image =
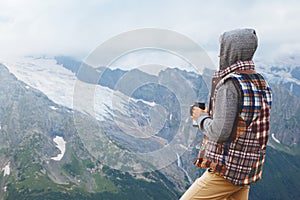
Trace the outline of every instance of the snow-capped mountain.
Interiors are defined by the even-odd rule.
[[[137,70],[107,69],[99,67],[98,69],[93,68],[89,74],[77,73],[81,66],[81,62],[65,57],[50,58],[44,57],[39,58],[29,57],[24,58],[19,58],[4,62],[10,71],[20,80],[26,83],[30,87],[40,90],[56,103],[72,109],[76,109],[94,116],[97,120],[130,119],[134,122],[134,117],[138,116],[138,110],[142,108],[148,110],[155,111],[155,115],[167,118],[175,115],[172,111],[172,106],[168,105],[171,101],[176,104],[172,98],[180,98],[181,95],[172,96],[173,91],[168,91],[168,89],[159,88],[157,84],[164,85],[162,78],[164,75],[167,82],[173,82],[178,85],[170,86],[179,90],[179,80],[167,81],[173,79],[171,71],[175,72],[185,79],[183,81],[189,81],[188,87],[195,91],[197,97],[191,97],[189,101],[192,102],[195,100],[207,101],[208,96],[209,80],[205,82],[199,78],[196,74],[176,69],[164,69],[156,76]],[[300,92],[300,66],[297,65],[299,59],[295,56],[275,63],[268,64],[257,61],[258,72],[262,72],[276,91],[274,105],[281,104],[272,109],[277,111],[277,107],[286,107],[285,111],[291,114],[284,114],[283,119],[293,116],[297,109],[297,103],[295,106],[284,103],[284,97],[292,96],[288,99],[297,99],[290,101],[295,103],[299,100]],[[143,122],[136,120],[134,127],[142,134],[147,128],[152,131],[154,120],[149,113],[138,120],[146,120]],[[280,140],[285,144],[298,144],[298,137],[293,134],[283,134],[278,132],[277,125],[274,129],[274,136]],[[119,126],[127,130],[129,128],[124,126],[129,121],[117,120]],[[128,111],[128,105],[139,105],[130,111]],[[89,79],[96,79],[96,84],[89,83]],[[163,98],[167,94],[171,95],[170,99]],[[168,140],[168,133],[161,133]],[[202,74],[204,80],[209,78]],[[153,94],[159,92],[164,95]],[[162,129],[162,125],[155,124]],[[274,117],[274,119],[279,120],[281,118]],[[183,88],[179,91],[186,91]],[[289,106],[294,106],[290,110]],[[139,126],[142,122],[143,126]]]
[[[103,153],[121,166],[125,164],[118,159],[119,155],[127,156],[126,149],[116,147],[101,129],[100,131],[97,123],[91,116],[74,111],[71,112],[69,108],[56,104],[40,91],[33,88],[20,81],[1,63],[0,68],[0,165],[1,172],[0,177],[0,199],[12,199],[16,200],[27,199],[116,199],[120,198],[127,199],[132,199],[137,196],[143,199],[158,199],[157,191],[166,199],[178,199],[178,192],[162,174],[157,172],[150,172],[146,174],[141,174],[137,177],[131,174],[115,169],[91,153],[84,143],[78,131],[84,131],[86,136],[92,140],[97,140],[97,148],[101,149]],[[73,117],[76,112],[81,124],[80,129],[75,126]],[[97,138],[91,137],[93,133],[97,134]],[[145,189],[149,192],[144,193]]]
[[[28,173],[34,173],[37,178],[51,177],[46,184],[53,184],[50,179],[61,185],[67,185],[62,191],[70,191],[73,187],[66,184],[82,185],[90,191],[99,191],[99,182],[98,171],[116,181],[130,180],[134,184],[137,179],[130,179],[131,175],[119,171],[137,171],[155,166],[158,171],[158,175],[145,173],[134,176],[158,186],[162,180],[164,184],[170,181],[173,189],[163,189],[173,196],[176,196],[174,189],[184,191],[186,186],[201,173],[192,163],[197,153],[198,134],[190,125],[190,118],[188,112],[190,104],[197,100],[206,101],[208,96],[208,87],[204,79],[208,80],[209,76],[205,74],[197,74],[175,68],[165,68],[155,75],[135,70],[93,68],[88,73],[82,74],[78,73],[81,63],[72,59],[56,58],[35,58],[29,57],[10,60],[3,62],[12,74],[7,73],[4,66],[2,72],[1,121],[0,132],[3,136],[0,141],[0,147],[11,148],[15,146],[17,150],[3,157],[5,162],[0,168],[5,168],[10,160],[9,166],[13,176],[11,184],[17,188],[20,195],[25,195],[21,187],[24,177],[27,182]],[[284,84],[289,82],[297,83],[298,69],[296,65],[286,69],[282,65],[280,69],[259,65],[259,71],[263,73],[271,83],[274,95],[274,101],[272,111],[270,145],[275,149],[269,148],[269,156],[266,161],[267,169],[264,188],[270,191],[277,191],[273,185],[267,184],[271,182],[280,185],[281,191],[285,191],[282,181],[273,176],[274,172],[280,175],[286,175],[292,182],[294,189],[298,187],[298,179],[292,180],[294,171],[299,172],[297,168],[289,167],[299,165],[297,154],[299,146],[299,115],[300,107],[299,98],[293,94],[296,87],[292,90]],[[250,196],[255,197],[266,197],[258,186]],[[41,172],[23,171],[22,165],[28,168],[39,168]],[[288,162],[289,166],[277,166],[282,162]],[[108,166],[119,170],[113,171],[103,166]],[[56,142],[55,138],[60,138],[60,147]],[[99,192],[110,190],[105,186]],[[288,193],[290,189],[286,189],[285,195],[295,195]],[[122,182],[123,187],[129,182]],[[285,77],[281,76],[285,69]],[[13,74],[19,80],[13,79]],[[286,170],[293,172],[285,174]],[[276,79],[279,75],[283,79]],[[139,156],[147,158],[141,160]],[[31,159],[29,163],[25,158]],[[100,79],[94,78],[100,75]],[[8,191],[12,190],[7,186]],[[90,81],[90,76],[94,82]]]
[[[268,79],[270,83],[273,83],[282,85],[286,88],[293,94],[299,98],[300,98],[300,56],[290,56],[292,57],[284,58],[279,58],[272,62],[263,62],[259,61],[257,62],[257,66],[258,70],[262,72],[267,79]]]
[[[116,70],[107,70],[99,73],[103,73],[99,83],[93,84],[89,82],[89,74],[76,74],[57,63],[56,59],[50,58],[36,58],[29,57],[5,62],[10,72],[14,74],[17,78],[30,86],[43,92],[52,100],[56,103],[82,112],[94,117],[98,120],[105,132],[112,137],[123,146],[132,152],[145,153],[149,154],[148,160],[153,159],[153,165],[156,161],[158,169],[171,163],[177,159],[177,154],[181,155],[189,148],[195,138],[194,129],[189,125],[190,117],[187,111],[192,102],[197,99],[201,99],[205,100],[208,95],[208,89],[200,76],[176,69],[166,69],[160,72],[158,76],[151,75],[138,70],[123,71],[118,69]],[[97,145],[95,140],[90,141],[90,137],[82,137],[83,142],[89,143],[88,147],[93,148]],[[156,155],[162,148],[168,155],[166,160],[165,157]],[[202,92],[194,92],[195,87]],[[177,151],[173,154],[168,153],[170,151]],[[101,67],[94,72],[97,73],[101,69]],[[122,76],[115,76],[116,72]],[[74,115],[75,121],[77,120],[75,113]],[[90,152],[95,152],[91,148]]]
[[[85,89],[91,88],[94,93],[96,101],[93,105],[94,110],[91,110],[80,105],[83,101],[83,97],[79,98],[81,102],[75,100],[77,104],[75,108],[81,111],[86,112],[92,115],[96,115],[98,120],[101,120],[105,117],[109,117],[110,113],[107,112],[107,108],[111,108],[113,103],[112,100],[122,102],[128,100],[127,96],[121,93],[116,92],[109,88],[98,85],[94,86],[90,84],[78,80],[75,74],[61,65],[53,58],[41,57],[42,58],[26,57],[21,58],[15,58],[11,60],[3,62],[10,72],[16,76],[21,81],[25,83],[30,87],[37,89],[45,94],[56,103],[69,108],[73,110],[74,93],[75,87],[82,87]],[[119,105],[114,102],[114,106]],[[81,110],[86,109],[88,110]]]

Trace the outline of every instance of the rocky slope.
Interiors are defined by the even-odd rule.
[[[131,199],[135,196],[145,199],[157,198],[157,194],[161,194],[166,199],[173,199],[178,197],[178,192],[163,174],[156,172],[152,172],[141,174],[131,174],[112,169],[102,163],[87,151],[79,135],[75,125],[73,116],[76,112],[52,102],[49,98],[39,91],[19,81],[1,64],[0,69],[0,121],[1,125],[0,134],[0,165],[1,169],[7,169],[0,175],[1,199],[65,199],[97,199],[101,198],[110,199],[114,199],[124,195],[124,199]],[[79,114],[77,115],[84,126],[81,128],[92,132],[98,124],[87,115]],[[66,151],[61,160],[50,159],[61,153],[53,140],[56,136],[63,138],[66,143]],[[99,138],[102,134],[104,140],[105,135],[98,131]],[[102,143],[98,143],[101,149]]]

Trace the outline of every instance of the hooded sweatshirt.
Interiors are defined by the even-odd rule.
[[[258,41],[255,30],[253,29],[237,29],[232,31],[224,32],[220,37],[220,70],[223,70],[229,67],[234,64],[238,61],[248,61],[252,60],[254,54],[257,48],[258,42]]]
[[[213,118],[206,113],[201,114],[198,119],[198,123],[202,132],[211,139],[220,142],[226,141],[229,137],[235,122],[236,116],[238,112],[241,95],[240,91],[237,88],[233,80],[228,80],[222,87],[218,89],[218,92],[216,96],[216,101],[214,107],[214,113]],[[224,32],[220,37],[220,53],[219,70],[217,73],[221,73],[239,61],[251,61],[257,48],[258,40],[254,29],[237,29],[232,31]],[[211,96],[214,96],[214,91],[215,87],[218,82],[222,77],[219,77],[218,80],[213,80],[211,92]]]

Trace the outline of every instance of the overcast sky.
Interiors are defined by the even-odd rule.
[[[268,0],[246,1],[234,0],[220,1],[214,0],[210,1],[192,0],[147,0],[85,0],[0,0],[0,58],[9,55],[68,55],[83,58],[104,42],[117,35],[131,30],[150,27],[175,31],[188,37],[206,50],[211,57],[218,53],[218,40],[221,33],[230,29],[249,27],[256,29],[259,40],[259,46],[256,58],[273,59],[279,56],[286,56],[300,54],[300,41],[299,37],[300,29],[300,1],[296,0]]]

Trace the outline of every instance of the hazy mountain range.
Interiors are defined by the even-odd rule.
[[[200,141],[200,135],[190,125],[188,107],[196,100],[207,102],[211,70],[204,70],[208,74],[199,74],[174,67],[162,70],[158,75],[149,74],[138,69],[130,70],[123,69],[91,68],[69,57],[41,58],[28,57],[4,61],[0,67],[0,124],[0,168],[4,170],[0,177],[2,191],[1,198],[8,199],[86,199],[116,199],[120,197],[124,199],[177,199],[202,171],[194,167],[192,163],[197,154],[197,147]],[[300,131],[299,98],[300,66],[293,64],[276,66],[265,66],[259,64],[258,69],[269,81],[272,87],[274,96],[268,154],[263,181],[253,185],[250,194],[251,199],[300,199],[298,176],[300,161],[299,135]],[[62,148],[66,149],[58,160],[52,159],[62,152]],[[84,94],[94,94],[92,100],[85,97]],[[60,144],[53,138],[61,138]],[[94,102],[92,106],[85,103],[90,101]],[[136,155],[145,155],[146,160]]]

